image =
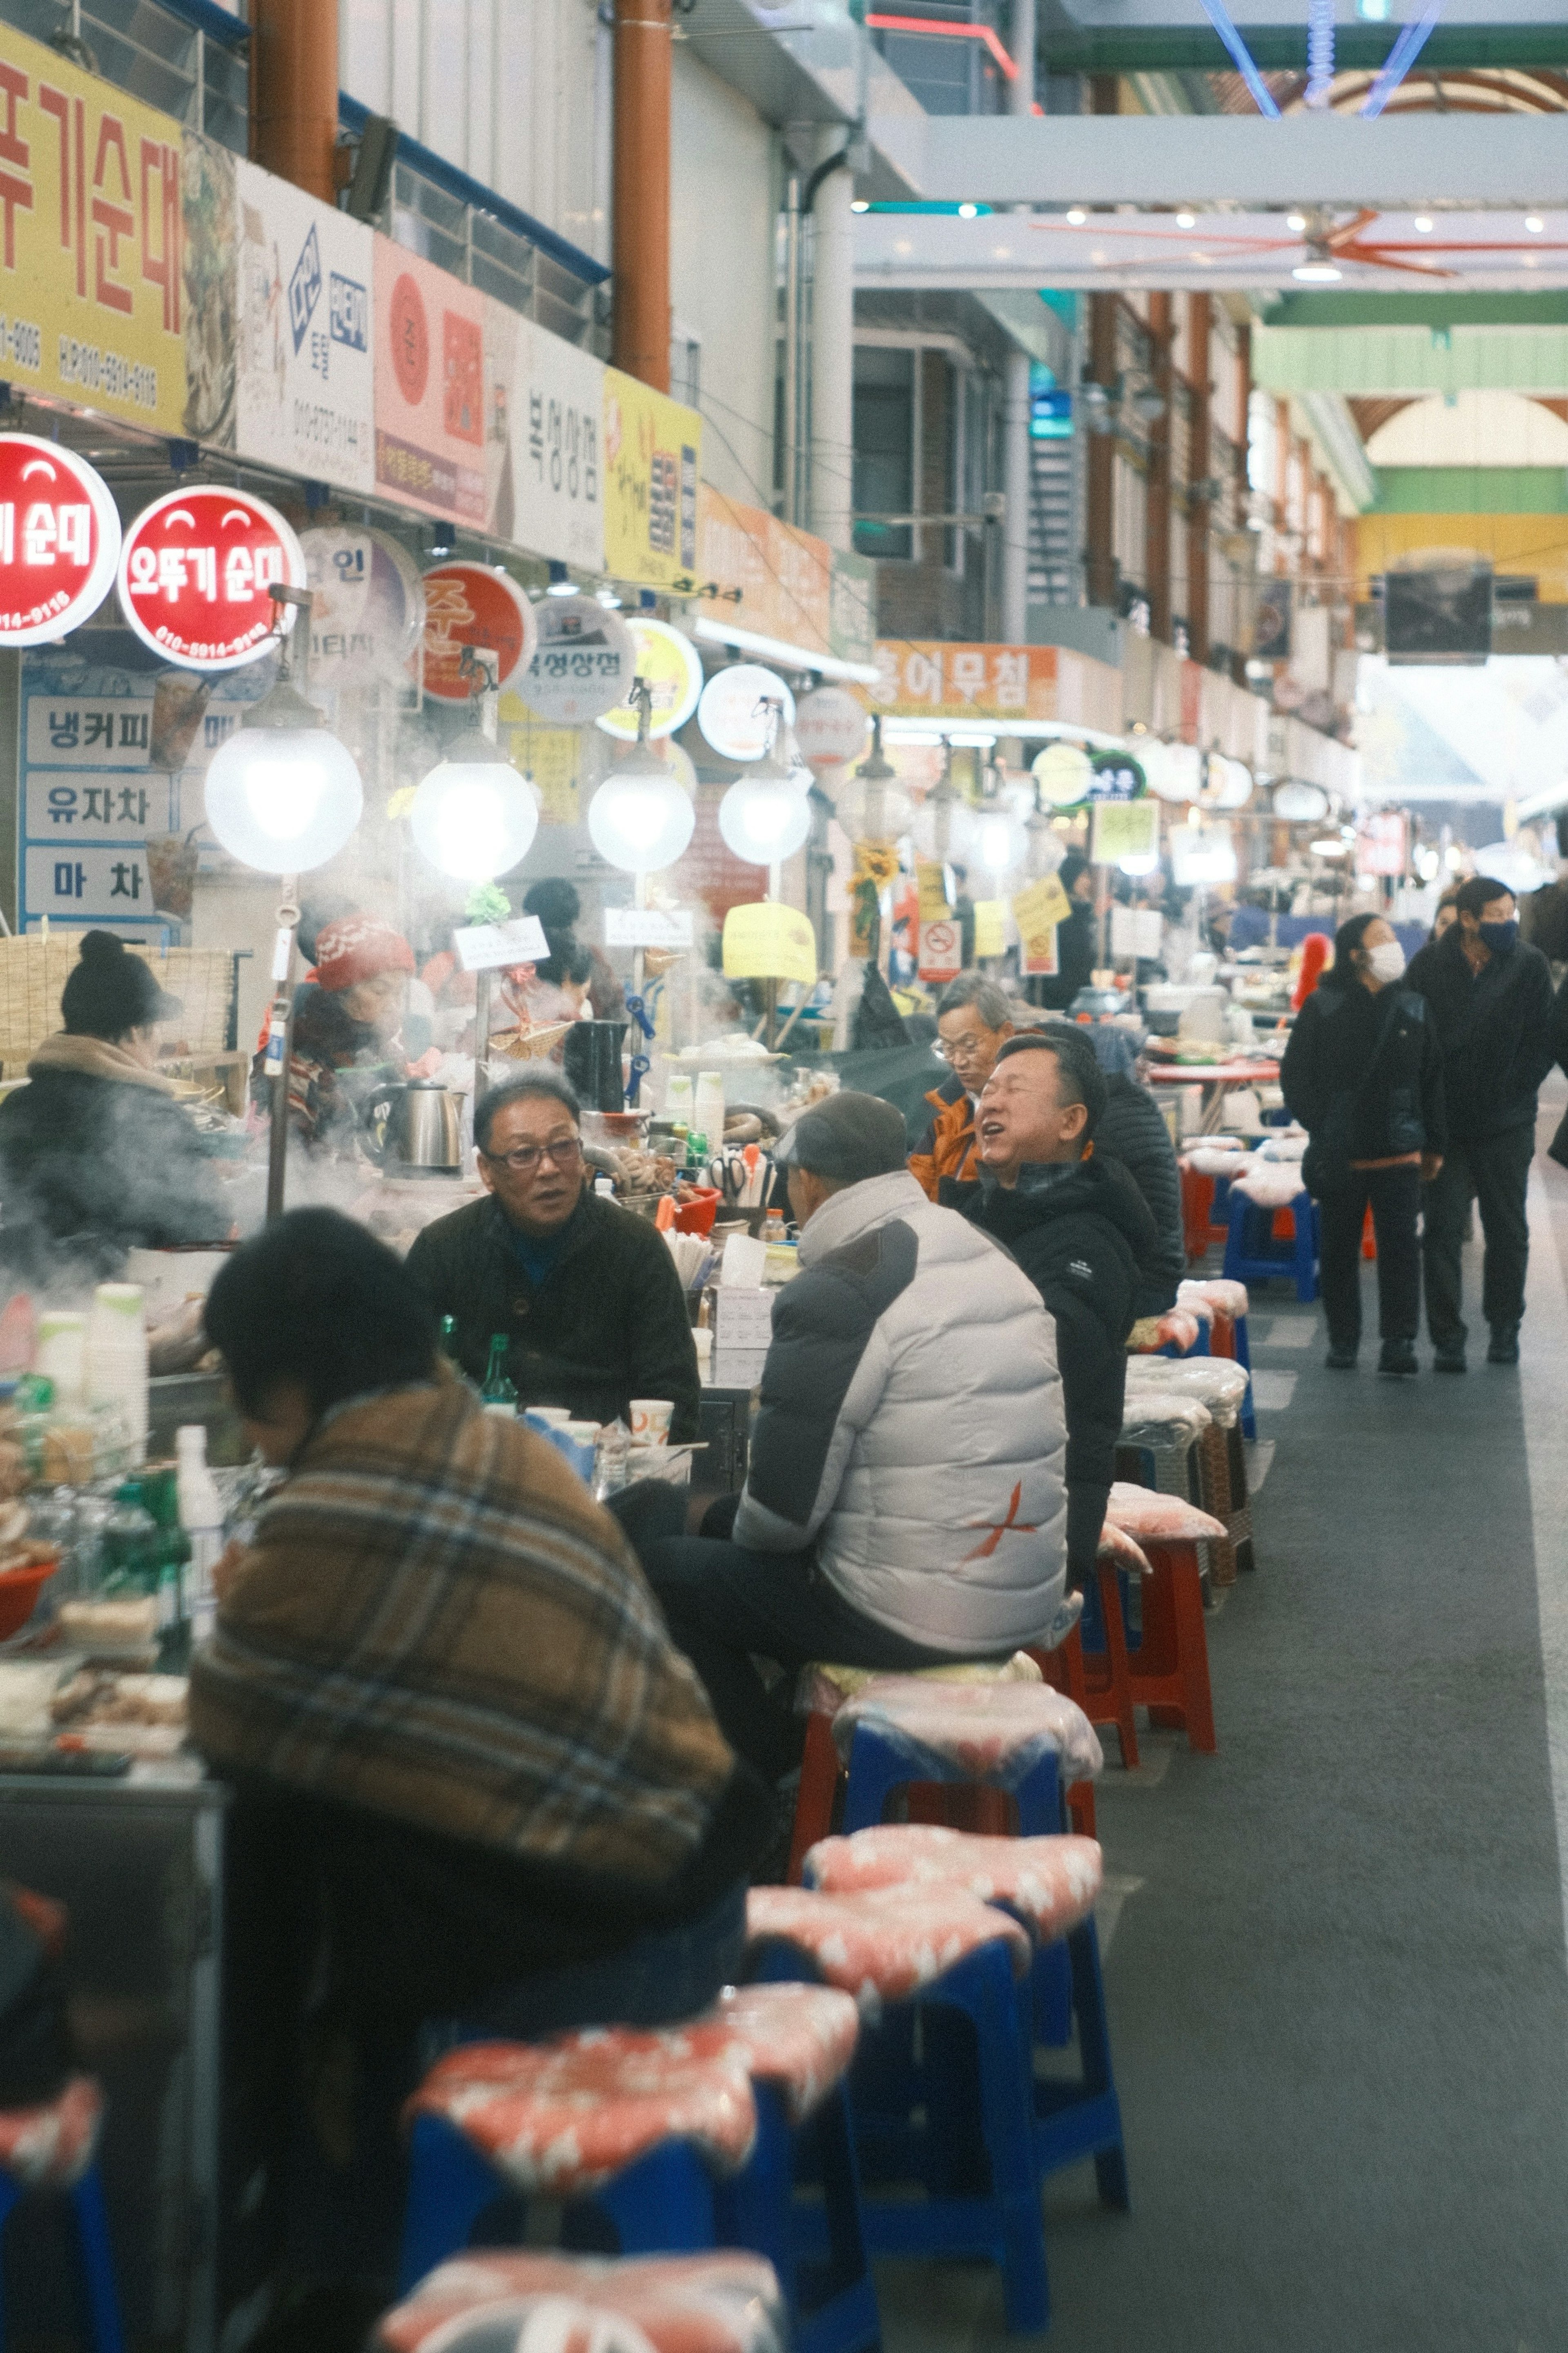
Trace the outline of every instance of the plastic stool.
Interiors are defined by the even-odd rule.
[[[1185,1730],[1190,1746],[1203,1753],[1214,1753],[1216,1747],[1197,1546],[1224,1535],[1224,1529],[1208,1514],[1171,1497],[1118,1482],[1110,1491],[1107,1518],[1131,1534],[1149,1559],[1152,1574],[1143,1586],[1142,1642],[1130,1652],[1129,1682],[1134,1702],[1149,1708],[1152,1724]]]
[[[1275,1209],[1254,1203],[1244,1194],[1233,1189],[1224,1264],[1224,1279],[1244,1282],[1281,1278],[1294,1280],[1298,1302],[1308,1304],[1318,1299],[1318,1224],[1316,1208],[1304,1187],[1289,1206],[1295,1230],[1288,1248],[1275,1250],[1270,1241]]]
[[[437,2268],[407,2297],[383,2316],[370,2341],[372,2353],[417,2353],[420,2348],[449,2344],[467,2323],[477,2332],[509,2325],[520,2339],[530,2306],[572,2306],[584,2326],[571,2339],[584,2345],[625,2341],[625,2332],[604,2325],[626,2322],[658,2353],[773,2353],[788,2341],[788,2324],[772,2265],[756,2254],[728,2250],[701,2256],[628,2259],[483,2248]]]
[[[26,2109],[0,2112],[0,2234],[15,2210],[36,2189],[63,2193],[69,2201],[76,2235],[79,2282],[93,2353],[122,2353],[123,2344],[106,2208],[95,2152],[102,2112],[102,2095],[92,2078],[74,2077],[54,2101]],[[0,2306],[0,2344],[4,2343],[4,2313]]]

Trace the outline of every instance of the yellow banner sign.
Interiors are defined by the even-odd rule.
[[[916,866],[919,913],[921,923],[941,920],[950,912],[944,869],[941,864],[921,860]]]
[[[1092,806],[1090,856],[1095,862],[1114,863],[1126,859],[1147,860],[1158,855],[1160,803],[1153,798],[1126,802],[1103,802]]]
[[[725,916],[722,938],[722,968],[726,977],[785,979],[814,986],[817,976],[816,939],[812,925],[804,913],[781,903],[771,902],[733,906]]]
[[[164,431],[181,432],[185,398],[182,126],[7,26],[0,26],[0,366],[10,382]]]
[[[1058,968],[1056,927],[1070,912],[1071,902],[1055,873],[1034,883],[1013,898],[1013,913],[1019,931],[1022,969],[1027,975],[1054,975]]]
[[[1004,955],[1005,947],[1005,904],[1003,901],[988,900],[974,902],[973,957],[977,960]]]
[[[697,561],[698,506],[701,448],[701,420],[698,413],[616,369],[605,369],[604,391],[605,524],[605,568],[613,577],[666,590],[693,575]]]

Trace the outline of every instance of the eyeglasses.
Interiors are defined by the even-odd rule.
[[[952,1042],[935,1040],[931,1050],[938,1058],[949,1063],[977,1059],[985,1050],[983,1039],[976,1036],[969,1035]]]
[[[578,1166],[583,1152],[579,1137],[571,1136],[545,1144],[522,1146],[503,1154],[494,1154],[481,1148],[482,1155],[495,1166],[503,1165],[516,1176],[531,1176],[547,1157],[558,1170],[567,1174]]]

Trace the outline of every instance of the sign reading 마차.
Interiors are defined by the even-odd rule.
[[[0,641],[24,647],[59,638],[89,618],[101,602],[113,579],[121,536],[118,514],[109,489],[90,466],[68,449],[28,434],[0,435]]]
[[[277,627],[289,627],[292,608],[278,607],[268,592],[274,582],[303,590],[307,584],[306,560],[291,526],[271,506],[244,491],[204,485],[168,492],[142,512],[125,534],[119,565],[119,596],[125,620],[144,643],[176,665],[216,673],[259,659]]]

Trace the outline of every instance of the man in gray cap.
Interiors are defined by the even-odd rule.
[[[747,1475],[729,1539],[671,1537],[649,1545],[642,1556],[675,1641],[696,1665],[731,1745],[775,1778],[797,1759],[790,1716],[794,1671],[814,1660],[890,1671],[1007,1655],[1049,1630],[1065,1587],[1064,1420],[1052,1326],[1034,1286],[1007,1255],[956,1213],[931,1204],[907,1168],[906,1123],[888,1103],[843,1092],[800,1115],[777,1149],[800,1231],[799,1273],[777,1296]],[[755,1668],[758,1657],[789,1670],[774,1698]]]

